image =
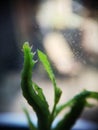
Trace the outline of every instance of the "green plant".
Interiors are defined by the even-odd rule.
[[[70,130],[74,124],[78,117],[79,117],[85,106],[92,106],[92,105],[88,103],[86,99],[89,98],[93,98],[97,100],[98,100],[98,92],[95,92],[84,90],[80,93],[74,96],[71,100],[64,104],[59,106],[58,104],[62,93],[61,89],[57,86],[55,77],[53,71],[46,55],[47,54],[45,54],[39,50],[37,51],[38,55],[38,59],[43,65],[53,85],[54,89],[54,103],[52,111],[49,110],[49,106],[47,101],[41,88],[33,81],[32,80],[32,74],[33,68],[36,63],[34,60],[34,53],[32,53],[31,48],[28,42],[25,42],[23,46],[24,59],[24,63],[22,72],[21,83],[21,87],[25,98],[28,102],[31,107],[32,107],[36,114],[38,119],[38,124],[36,127],[33,123],[30,118],[28,111],[25,108],[24,110],[28,119],[29,125],[31,130]],[[53,122],[57,116],[62,110],[66,108],[66,107],[70,107],[70,111],[66,114],[64,116],[57,124],[53,129],[52,125]]]

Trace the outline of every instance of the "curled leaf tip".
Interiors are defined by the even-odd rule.
[[[31,45],[31,48],[29,42],[24,42],[23,46],[23,50],[27,50],[31,51],[32,47]]]

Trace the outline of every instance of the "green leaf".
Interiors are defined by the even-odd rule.
[[[52,82],[54,89],[54,104],[52,112],[50,118],[50,126],[51,124],[54,119],[54,117],[56,106],[58,103],[60,99],[62,92],[60,88],[58,87],[57,86],[55,77],[50,63],[46,54],[45,55],[42,51],[38,50],[38,55],[39,59],[43,65],[44,67],[44,68],[48,74],[49,77]]]
[[[43,93],[42,87],[41,89],[37,84],[33,82],[33,87],[35,92],[39,98],[43,101],[45,106],[49,107],[49,106]]]
[[[59,100],[62,92],[60,88],[58,88],[56,82],[54,74],[52,68],[46,55],[46,53],[45,55],[42,51],[38,50],[38,55],[39,59],[42,63],[46,71],[47,72],[50,79],[51,80],[54,87],[55,95],[55,103],[58,103]]]
[[[34,58],[34,53],[31,52],[31,47],[30,47],[28,42],[26,42],[26,44],[25,42],[23,46],[24,58],[24,63],[22,73],[21,82],[21,86],[23,94],[25,98],[34,110],[36,112],[38,119],[38,128],[40,128],[40,130],[47,129],[48,127],[48,122],[50,113],[49,108],[45,99],[44,98],[43,94],[40,89],[40,91],[38,91],[38,86],[34,84],[36,83],[31,83],[33,82],[32,79],[32,70],[35,64],[35,62],[33,58]],[[36,90],[35,92],[34,86],[36,86]],[[43,116],[43,121],[42,119]]]
[[[42,51],[38,50],[38,56],[44,67],[48,74],[48,75],[52,82],[54,82],[55,78],[55,77],[50,64],[47,57]]]
[[[83,90],[83,91],[76,95],[71,99],[69,101],[63,104],[64,104],[59,106],[56,108],[55,116],[57,116],[60,112],[67,107],[71,107],[77,101],[79,101],[80,100],[81,101],[81,100],[85,100],[86,101],[86,104],[85,104],[86,106],[93,106],[88,103],[86,100],[87,98],[93,98],[93,99],[98,100],[98,92],[94,92],[94,91],[87,91],[87,90]],[[89,104],[89,105],[88,104]]]
[[[74,104],[72,106],[70,111],[68,112],[70,113],[65,114],[63,118],[63,119],[60,120],[54,129],[55,130],[70,130],[75,123],[78,118],[83,110],[85,106],[85,101],[83,100],[79,100],[81,101],[76,102],[78,101],[74,102]]]
[[[76,95],[70,100],[66,103],[58,107],[58,109],[54,112],[56,112],[55,115],[55,117],[64,109],[67,107],[70,107],[71,109],[69,113],[65,114],[65,115],[62,120],[59,121],[61,122],[59,122],[54,130],[67,130],[65,129],[69,130],[71,129],[78,117],[79,117],[85,106],[90,107],[92,107],[92,105],[87,102],[86,99],[88,98],[92,98],[96,100],[98,100],[98,92],[83,90],[82,92]]]
[[[30,116],[26,108],[23,108],[25,114],[27,118],[30,130],[37,130],[37,129],[31,120]]]
[[[61,96],[62,92],[60,88],[56,87],[56,102],[55,100],[56,104],[58,103]]]

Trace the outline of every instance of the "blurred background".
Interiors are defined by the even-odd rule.
[[[58,86],[64,91],[61,98],[60,103],[63,103],[67,101],[76,94],[83,90],[84,88],[89,90],[98,91],[98,30],[98,1],[96,0],[35,0],[9,0],[5,2],[1,0],[0,3],[0,113],[12,112],[13,113],[23,113],[22,106],[26,106],[31,113],[32,110],[26,102],[22,95],[20,83],[21,79],[21,72],[23,64],[23,59],[22,46],[25,41],[28,41],[33,47],[32,51],[34,52],[39,49],[46,53],[52,65],[57,80]],[[51,83],[48,78],[46,73],[44,70],[42,65],[38,62],[34,68],[33,79],[38,85],[42,87],[45,94],[50,105],[51,110],[53,103],[53,88]],[[93,101],[93,103],[98,104],[98,102]],[[35,55],[35,59],[37,59],[37,55]]]

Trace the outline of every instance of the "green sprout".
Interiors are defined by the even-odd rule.
[[[87,106],[88,107],[93,106],[87,102],[88,97],[89,98],[93,98],[96,100],[98,100],[98,92],[94,92],[86,90],[84,90],[80,93],[76,95],[70,100],[64,104],[60,105],[58,104],[62,93],[61,89],[58,87],[56,81],[55,76],[52,69],[49,61],[46,55],[42,51],[38,50],[37,49],[38,59],[41,62],[49,77],[53,85],[54,89],[54,103],[52,111],[49,110],[49,105],[45,97],[42,89],[33,81],[32,82],[32,77],[33,67],[35,66],[36,62],[34,59],[34,54],[31,49],[32,49],[29,45],[28,41],[27,43],[26,41],[23,45],[24,61],[21,79],[21,86],[23,94],[29,105],[32,107],[36,114],[38,119],[37,126],[35,126],[33,122],[32,122],[28,112],[27,109],[24,109],[24,111],[27,117],[29,125],[30,130],[70,130],[73,126],[80,115],[85,107]],[[70,110],[68,113],[65,113],[64,117],[59,121],[55,127],[52,127],[54,121],[59,113],[66,108],[68,108],[69,106]]]

